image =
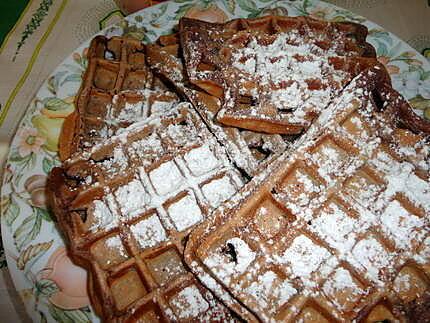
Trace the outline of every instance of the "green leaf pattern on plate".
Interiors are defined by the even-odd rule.
[[[6,225],[10,227],[18,216],[20,212],[19,204],[17,202],[15,197],[11,194],[11,195],[5,197],[3,202],[2,200],[3,216],[3,218],[6,224]]]
[[[30,105],[21,123],[14,139],[4,174],[1,200],[2,212],[2,235],[11,273],[31,317],[38,322],[56,321],[63,322],[90,322],[93,317],[91,309],[87,307],[73,310],[65,310],[55,306],[48,297],[58,289],[54,282],[40,277],[40,272],[44,267],[50,255],[63,243],[48,212],[41,201],[35,202],[35,193],[26,191],[25,182],[35,174],[46,176],[53,167],[59,164],[57,153],[58,135],[65,116],[73,110],[73,99],[79,88],[82,75],[87,65],[85,53],[89,43],[86,42],[60,65],[45,82]],[[186,14],[192,9],[197,12],[214,8],[225,12],[226,17],[253,17],[274,12],[285,12],[286,8],[291,16],[304,15],[335,21],[351,20],[365,24],[369,29],[368,41],[376,48],[380,60],[387,68],[391,74],[394,87],[407,97],[419,113],[430,119],[430,66],[428,61],[395,36],[383,30],[378,26],[350,12],[316,0],[286,1],[256,0],[218,0],[214,1],[176,0],[158,5],[132,15],[117,25],[106,29],[102,33],[107,36],[124,35],[150,42],[160,36],[171,32],[178,19]]]
[[[42,218],[41,214],[37,210],[33,208],[33,212],[30,216],[26,217],[15,231],[13,235],[15,244],[18,251],[20,252],[29,242],[34,240],[40,232],[42,223]]]
[[[35,296],[38,297],[42,296],[47,297],[49,297],[58,291],[59,291],[59,289],[55,282],[49,279],[41,279],[35,283]]]
[[[224,0],[224,5],[228,10],[230,14],[234,14],[235,13],[236,3],[234,0]]]
[[[81,309],[73,310],[65,310],[58,307],[51,303],[49,305],[49,312],[54,320],[58,322],[71,323],[81,323],[92,322],[91,315],[91,310],[87,307]]]
[[[27,265],[29,265],[35,261],[40,257],[52,246],[53,240],[50,240],[52,241],[41,243],[40,243],[28,246],[25,250],[22,251],[18,259],[17,260],[17,265],[18,269],[23,270],[24,270]]]

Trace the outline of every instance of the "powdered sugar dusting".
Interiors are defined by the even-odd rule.
[[[410,163],[405,161],[399,162],[395,160],[384,151],[379,151],[371,161],[374,166],[382,173],[387,183],[387,187],[384,192],[384,196],[382,202],[390,200],[396,193],[403,193],[413,202],[418,206],[425,208],[426,212],[430,212],[430,203],[427,202],[430,200],[430,184],[417,176],[414,172],[414,166]]]
[[[327,141],[319,147],[319,150],[315,152],[312,156],[312,160],[317,164],[318,168],[318,172],[321,176],[328,184],[333,182],[332,176],[338,172],[345,163],[345,158],[346,154],[342,149],[330,141]]]
[[[428,236],[424,241],[422,244],[420,248],[419,254],[415,255],[414,256],[414,260],[418,262],[420,264],[425,264],[429,262],[430,260],[430,236]]]
[[[342,311],[346,311],[351,309],[355,304],[361,296],[365,295],[365,291],[361,288],[357,284],[353,279],[349,271],[341,267],[334,272],[334,273],[326,282],[323,286],[322,290],[331,300],[338,309]]]
[[[196,201],[194,197],[188,194],[182,198],[178,201],[170,205],[167,210],[169,215],[173,221],[177,230],[182,231],[201,221],[203,217],[201,210]]]
[[[241,76],[244,80],[251,78],[263,88],[268,87],[267,92],[257,94],[269,102],[263,102],[273,106],[280,111],[289,111],[289,122],[306,122],[307,112],[314,110],[323,110],[330,101],[333,94],[341,88],[341,82],[348,74],[340,70],[336,70],[329,62],[329,58],[337,56],[333,50],[324,50],[312,44],[303,43],[291,44],[291,33],[280,33],[271,44],[261,44],[254,38],[244,47],[236,50],[233,54],[232,66],[242,72]],[[232,106],[227,97],[227,106]],[[316,84],[315,88],[309,84]]]
[[[304,185],[303,186],[303,187],[306,192],[312,193],[316,193],[320,191],[320,190],[319,186],[315,184],[313,180],[306,174],[305,175],[302,171],[298,170],[297,173],[297,180]]]
[[[164,131],[164,136],[166,136],[175,144],[181,147],[186,147],[190,145],[190,138],[193,138],[194,144],[198,142],[199,136],[196,128],[191,126],[187,124],[183,125],[179,124],[169,124]]]
[[[323,186],[318,184],[306,171],[298,167],[288,178],[283,184],[282,190],[279,195],[282,200],[285,200],[286,206],[290,209],[292,213],[299,217],[307,219],[311,217],[311,209],[308,207],[311,200],[317,193],[322,192]]]
[[[119,120],[124,120],[126,121],[135,120],[142,117],[143,102],[139,101],[140,102],[133,103],[129,102],[125,102],[124,106],[121,110],[117,116]]]
[[[315,220],[312,221],[312,230],[316,232],[321,238],[339,251],[341,256],[345,255],[349,251],[355,243],[356,235],[355,233],[356,229],[357,221],[349,216],[335,203],[331,203],[327,209],[322,211]]]
[[[109,106],[108,113],[108,122],[117,126],[122,123],[120,122],[133,123],[155,117],[165,113],[172,108],[172,106],[178,102],[176,97],[170,92],[162,92],[158,90],[153,90],[144,88],[146,89],[134,90],[135,91],[125,90],[113,96],[112,102]]]
[[[211,253],[208,257],[203,260],[206,265],[210,268],[217,277],[227,284],[229,284],[233,276],[236,276],[244,272],[253,261],[256,255],[254,251],[252,251],[246,242],[239,238],[235,237],[230,239],[225,242],[225,246],[231,245],[234,250],[236,255],[235,259],[231,259],[225,255],[225,251],[221,250],[217,250],[217,252]]]
[[[101,229],[108,230],[117,227],[119,223],[118,215],[113,213],[104,202],[96,199],[93,203],[94,207],[93,214],[94,218],[94,222],[90,228],[90,230],[94,232]]]
[[[127,159],[122,150],[120,147],[115,147],[113,151],[113,156],[110,158],[102,162],[101,165],[106,172],[106,173],[110,175],[114,175],[118,172],[124,171],[127,167],[128,166]]]
[[[150,201],[150,197],[139,180],[135,179],[127,184],[119,187],[114,193],[120,207],[120,209],[123,215],[129,218],[131,218],[136,215],[143,211]]]
[[[421,219],[414,215],[409,213],[398,201],[394,200],[387,207],[381,217],[382,230],[395,242],[397,247],[405,249],[409,249],[412,245],[413,242],[420,241],[424,236],[425,232],[423,229],[424,223]]]
[[[252,296],[255,300],[259,307],[266,310],[270,313],[275,314],[280,307],[288,301],[291,297],[297,293],[297,291],[289,282],[285,281],[281,281],[279,277],[272,271],[268,271],[263,274],[258,276],[256,281],[252,282],[245,290],[245,294],[246,293]]]
[[[368,208],[373,208],[376,200],[381,190],[381,187],[364,176],[359,175],[361,174],[356,174],[348,184],[345,190],[356,199],[359,203]]]
[[[182,290],[176,295],[170,299],[170,303],[173,305],[175,313],[176,313],[179,319],[189,319],[196,318],[201,313],[203,313],[209,309],[209,303],[204,299],[199,290],[196,286],[188,286]]]
[[[216,207],[236,193],[236,187],[232,184],[230,180],[227,176],[223,176],[223,177],[219,179],[215,179],[206,184],[202,187],[202,191],[204,195],[209,202],[212,207]]]
[[[105,243],[108,248],[111,248],[117,250],[122,257],[127,257],[124,247],[119,236],[117,235],[115,236],[113,236],[105,240]]]
[[[314,243],[310,239],[303,235],[296,237],[291,245],[282,255],[278,260],[284,264],[288,264],[294,277],[300,277],[305,283],[312,283],[309,279],[312,272],[318,269],[322,263],[331,255],[326,249],[319,246]]]
[[[391,257],[385,248],[374,238],[370,237],[371,238],[364,239],[358,242],[351,252],[357,262],[361,265],[361,268],[369,278],[376,282],[381,282],[382,277],[381,274],[381,270],[390,266]]]
[[[136,141],[132,142],[128,151],[131,156],[135,158],[139,158],[144,161],[144,165],[148,165],[152,162],[147,158],[140,158],[142,157],[146,157],[151,154],[155,157],[161,155],[163,152],[163,150],[160,138],[156,134],[155,132],[144,138]]]
[[[149,173],[149,176],[158,194],[164,195],[175,190],[181,185],[183,178],[179,170],[173,161],[169,161],[162,164],[158,167]]]
[[[166,233],[159,219],[155,214],[131,226],[131,230],[135,239],[136,239],[139,244],[141,248],[147,248],[152,247],[163,241],[167,239]]]
[[[349,272],[343,268],[338,268],[335,272],[334,274],[329,281],[330,283],[324,285],[324,289],[323,290],[328,293],[332,293],[334,291],[339,291],[343,289],[350,288],[355,285],[356,285],[353,281],[353,280]]]
[[[235,237],[226,241],[227,244],[229,244],[233,245],[234,249],[236,252],[237,259],[235,269],[238,272],[242,273],[250,264],[254,259],[255,257],[255,252],[254,252],[249,248],[248,244],[239,238]]]
[[[409,274],[400,274],[395,280],[393,285],[394,289],[397,293],[399,293],[403,291],[408,290],[411,288],[411,284],[412,278]]]
[[[192,150],[183,156],[187,164],[191,171],[194,175],[199,176],[204,174],[218,167],[219,162],[211,151],[207,146],[203,146]]]

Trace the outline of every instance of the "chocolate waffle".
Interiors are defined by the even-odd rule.
[[[376,57],[375,48],[366,42],[367,30],[365,26],[350,22],[328,22],[306,17],[265,16],[251,19],[235,19],[222,24],[211,23],[189,18],[182,18],[179,23],[180,38],[184,53],[185,65],[190,81],[214,96],[222,97],[222,74],[217,73],[230,63],[232,53],[231,48],[240,48],[255,37],[260,43],[271,44],[280,34],[284,35],[285,41],[289,46],[307,45],[309,50],[316,54],[330,51],[340,56]]]
[[[51,204],[61,229],[67,239],[72,258],[90,271],[90,292],[92,300],[101,317],[107,321],[182,321],[227,321],[233,319],[230,312],[199,283],[183,263],[182,257],[185,243],[191,229],[209,215],[218,205],[236,192],[243,184],[241,177],[231,165],[224,151],[188,103],[181,103],[165,115],[133,124],[118,135],[65,162],[61,168],[55,168],[49,177],[48,188]]]
[[[401,96],[384,82],[384,75],[378,68],[359,75],[320,116],[301,139],[296,142],[292,151],[282,155],[263,173],[244,186],[232,199],[221,206],[212,217],[196,228],[190,236],[185,252],[186,262],[199,279],[247,321],[327,322],[396,322],[425,313],[430,290],[430,249],[429,220],[430,209],[429,136],[401,128],[400,110],[413,115],[411,108]]]
[[[303,17],[283,17],[269,16],[261,18],[245,20],[241,19],[222,24],[212,24],[184,18],[180,23],[180,32],[186,68],[190,81],[211,94],[223,99],[222,108],[217,116],[218,121],[226,125],[262,132],[282,134],[298,134],[310,125],[312,120],[318,115],[352,78],[364,70],[377,65],[384,68],[377,60],[370,44],[365,43],[367,29],[363,26],[350,23],[329,23]]]
[[[112,136],[119,130],[126,127],[134,122],[154,116],[169,110],[178,100],[176,94],[167,90],[163,83],[154,76],[146,64],[145,46],[139,41],[121,37],[113,37],[109,39],[103,36],[97,36],[92,41],[88,50],[88,65],[78,94],[75,100],[76,110],[65,120],[59,142],[59,152],[61,160],[65,160],[75,153],[88,149],[95,144]]]
[[[226,126],[219,123],[215,118],[221,107],[219,99],[202,91],[190,83],[184,69],[179,42],[177,34],[160,37],[155,44],[151,44],[147,46],[147,51],[148,63],[154,71],[157,76],[173,85],[182,96],[191,102],[219,141],[225,146],[230,157],[236,164],[240,168],[244,171],[246,175],[251,177],[256,174],[274,159],[286,150],[287,150],[294,138],[290,136],[273,135],[255,132]]]

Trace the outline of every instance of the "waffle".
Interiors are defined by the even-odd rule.
[[[235,19],[222,24],[210,23],[188,18],[182,18],[179,23],[179,30],[181,37],[181,43],[183,47],[186,69],[191,82],[197,85],[211,94],[218,97],[222,97],[222,80],[219,71],[231,60],[231,52],[228,48],[236,48],[255,37],[263,43],[269,44],[280,35],[284,33],[286,43],[295,46],[306,43],[313,52],[319,53],[331,50],[337,55],[346,56],[377,57],[374,48],[365,41],[368,32],[365,26],[349,22],[326,22],[307,17],[266,16],[252,19]]]
[[[429,137],[401,127],[398,111],[413,111],[400,95],[384,82],[384,76],[378,68],[358,76],[324,112],[295,144],[291,152],[283,154],[269,168],[246,185],[229,201],[219,207],[213,216],[195,229],[190,237],[185,250],[185,260],[192,270],[206,286],[247,321],[326,322],[393,322],[422,317],[418,321],[425,321],[430,293],[430,250],[429,217],[430,212]]]
[[[197,88],[190,83],[184,70],[178,36],[177,34],[160,37],[155,44],[151,44],[147,46],[148,63],[154,71],[157,76],[173,85],[182,96],[187,100],[191,102],[217,139],[225,146],[230,157],[240,169],[242,169],[247,176],[251,177],[256,174],[279,155],[286,151],[295,137],[289,136],[273,135],[255,132],[226,126],[219,123],[215,117],[220,109],[221,105],[219,99]]]
[[[223,98],[223,105],[217,116],[218,121],[226,125],[261,132],[280,134],[298,134],[310,125],[312,120],[318,115],[352,78],[364,70],[377,65],[384,68],[376,59],[370,44],[365,43],[367,29],[363,26],[350,23],[330,23],[302,17],[280,17],[271,16],[262,18],[243,20],[234,20],[225,24],[213,24],[187,19],[180,20],[181,43],[183,47],[186,69],[191,82],[211,94]]]
[[[49,200],[62,231],[67,239],[72,258],[90,271],[90,294],[95,308],[104,320],[114,322],[137,321],[229,321],[234,319],[229,310],[198,282],[184,264],[182,257],[185,243],[191,229],[209,215],[218,205],[237,191],[243,184],[241,177],[231,165],[223,149],[217,142],[188,103],[182,103],[163,116],[135,123],[116,136],[65,162],[61,168],[56,168],[51,172],[48,184]]]
[[[84,75],[81,87],[75,101],[76,109],[64,122],[59,143],[59,151],[60,159],[64,161],[75,153],[85,150],[117,133],[118,131],[139,120],[150,118],[168,110],[178,101],[176,94],[167,90],[161,81],[155,78],[146,64],[145,46],[139,41],[120,37],[113,37],[109,39],[103,36],[97,36],[92,41],[88,50],[88,66]]]

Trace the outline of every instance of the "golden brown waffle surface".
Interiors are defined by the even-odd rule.
[[[146,119],[167,112],[178,100],[176,94],[167,90],[163,83],[153,76],[146,62],[145,46],[140,41],[119,37],[113,37],[109,39],[103,36],[97,36],[92,41],[88,50],[88,66],[83,78],[82,84],[75,102],[76,110],[66,120],[63,126],[60,142],[60,160],[65,160],[75,153],[91,148],[95,144],[110,137],[120,130],[137,121]]]
[[[187,103],[182,103],[167,114],[149,121],[137,123],[111,139],[94,147],[89,151],[64,163],[62,168],[57,168],[51,173],[50,182],[52,204],[60,226],[68,240],[72,257],[89,270],[91,277],[90,293],[94,303],[100,306],[100,315],[107,321],[211,321],[228,321],[233,319],[229,311],[189,272],[182,259],[184,245],[191,228],[209,216],[218,205],[236,192],[243,184],[241,177],[231,165],[223,150]]]
[[[94,308],[103,320],[117,322],[154,321],[197,322],[246,320],[251,321],[328,322],[425,321],[429,315],[430,285],[430,173],[429,138],[430,124],[414,113],[407,102],[391,88],[385,68],[376,61],[373,47],[366,43],[367,27],[352,23],[329,23],[308,18],[268,16],[254,19],[238,19],[222,24],[212,24],[190,19],[181,19],[178,33],[160,37],[156,43],[147,45],[129,38],[97,36],[91,43],[88,54],[89,62],[76,102],[76,111],[66,120],[60,139],[61,167],[53,168],[48,185],[50,204],[67,241],[72,259],[89,271],[89,291]]]
[[[216,117],[218,121],[227,125],[261,132],[281,134],[294,134],[299,133],[309,126],[312,120],[318,115],[352,78],[364,70],[379,64],[370,44],[365,43],[367,29],[363,26],[350,23],[330,23],[302,17],[276,17],[270,16],[253,19],[240,19],[222,24],[211,24],[184,18],[180,22],[181,44],[183,48],[185,64],[190,81],[211,94],[223,99],[222,108]]]
[[[177,34],[160,37],[156,44],[149,45],[147,52],[149,65],[153,68],[155,74],[173,84],[184,97],[191,102],[200,115],[219,141],[226,147],[227,152],[232,160],[250,177],[256,174],[268,164],[288,148],[291,142],[295,138],[274,134],[270,134],[260,133],[223,125],[216,120],[216,116],[221,107],[221,104],[219,99],[191,85],[185,71],[180,53],[179,40]]]
[[[268,16],[252,19],[236,19],[222,24],[210,23],[188,18],[182,18],[179,23],[181,43],[183,47],[186,68],[191,81],[215,96],[220,97],[222,89],[220,76],[217,72],[231,62],[232,50],[243,47],[243,43],[257,38],[260,43],[271,44],[279,35],[283,35],[286,44],[293,46],[302,44],[308,46],[309,52],[320,53],[330,50],[340,56],[349,56],[372,57],[376,56],[374,48],[366,42],[367,30],[365,26],[349,22],[341,23],[331,23],[314,19],[309,17],[295,17]]]
[[[430,289],[429,273],[430,255],[429,216],[430,209],[429,152],[428,138],[400,128],[392,116],[405,101],[380,80],[384,78],[378,69],[361,75],[350,84],[336,101],[330,105],[309,130],[295,145],[293,151],[283,155],[263,173],[257,176],[192,233],[185,251],[186,261],[201,280],[233,309],[247,320],[306,322],[363,321],[404,321],[417,303],[425,311]]]

